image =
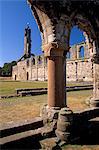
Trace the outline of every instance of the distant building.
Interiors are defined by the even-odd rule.
[[[13,66],[12,73],[12,79],[15,80],[39,80],[43,81],[48,79],[47,66],[47,60],[48,59],[44,58],[44,55],[36,56],[35,57],[32,53],[31,55],[31,30],[28,25],[27,29],[26,27],[25,29],[24,42],[24,54],[18,61],[16,66]],[[67,54],[67,58],[66,75],[67,81],[93,81],[93,64],[90,59],[90,52],[86,43],[87,42],[83,42],[72,46]]]

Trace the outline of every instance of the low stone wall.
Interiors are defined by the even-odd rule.
[[[86,139],[85,133],[86,134],[90,134],[91,132],[91,120],[95,118],[96,121],[97,116],[99,120],[99,108],[94,107],[96,108],[91,108],[81,111],[74,112],[73,117],[73,122],[72,131],[73,137],[80,139],[81,137],[85,136]],[[99,121],[97,121],[98,125],[98,130],[99,128]]]
[[[6,96],[7,95],[0,96],[0,99],[10,98],[23,96],[27,96],[28,95],[33,96],[38,95],[47,94],[47,88],[36,88],[32,89],[28,88],[30,89],[22,88],[23,89],[20,88],[18,89],[16,89],[16,94],[12,95],[8,95]],[[84,85],[82,86],[74,86],[66,87],[66,91],[69,92],[73,91],[88,90],[93,89],[93,85]]]
[[[37,118],[33,118],[33,120],[26,120],[22,122],[16,123],[13,122],[9,124],[9,122],[6,127],[7,128],[3,128],[3,126],[0,130],[1,136],[2,138],[7,136],[22,132],[27,131],[31,129],[32,130],[43,127],[43,121],[41,117],[35,117]]]
[[[37,118],[33,118],[33,120],[27,120],[27,122],[25,121],[17,124],[15,123],[11,125],[5,129],[0,130],[1,135],[0,144],[0,148],[3,149],[30,149],[31,146],[33,148],[31,149],[36,149],[41,148],[39,144],[39,140],[42,139],[41,131],[43,127],[43,122],[41,117],[35,117]]]

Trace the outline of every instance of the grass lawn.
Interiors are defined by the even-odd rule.
[[[1,126],[3,126],[3,127],[12,122],[18,122],[22,120],[34,119],[32,118],[38,116],[39,116],[40,108],[44,103],[47,103],[47,95],[41,95],[43,96],[39,96],[23,97],[14,98],[2,99],[0,101],[0,112],[1,116],[0,121]]]
[[[28,82],[30,81],[26,82],[14,81],[10,81],[0,80],[0,95],[9,95],[17,93],[16,92],[16,90],[14,89],[21,88],[47,88],[47,81],[34,81]],[[68,83],[67,86],[84,85],[82,84],[84,83]]]
[[[91,97],[92,95],[92,90],[80,90],[82,91],[77,91],[67,92],[67,97],[68,101],[67,99],[67,104],[72,110],[77,111],[75,110],[79,111],[77,110],[82,110],[86,108],[87,108],[85,101],[87,99]]]
[[[38,81],[30,82],[26,82],[12,81],[0,81],[0,95],[6,95],[15,94],[16,90],[15,92],[15,89],[20,88],[44,88],[42,87],[46,88],[47,86],[47,82],[42,81],[44,82],[40,81],[42,82]]]
[[[4,99],[0,99],[0,128],[5,128],[11,124],[20,122],[24,120],[29,120],[40,115],[40,110],[44,104],[47,104],[47,95],[38,95],[40,96],[35,96],[21,97]],[[47,82],[24,82],[6,81],[0,81],[0,95],[6,95],[15,94],[15,89],[18,88],[32,88],[47,87]],[[87,90],[85,91],[76,91],[68,92],[67,95],[67,103],[71,110],[72,109],[73,111],[82,110],[88,108],[88,106],[86,106],[85,101],[89,97],[91,96],[92,92],[92,90]],[[67,145],[63,147],[62,150],[95,150],[99,149],[99,146],[90,146],[82,145],[84,146],[78,145]],[[68,84],[68,86],[73,85],[75,84]],[[77,83],[76,85],[78,85]]]
[[[33,117],[39,116],[41,107],[45,104],[47,103],[47,95],[42,95],[38,96],[22,97],[14,98],[4,99],[0,99],[0,112],[1,116],[0,120],[1,128],[4,127],[6,127],[7,124],[14,122],[18,122],[24,120],[33,119]],[[82,110],[88,107],[86,106],[85,101],[92,93],[92,90],[86,90],[88,91],[83,91],[69,92],[67,93],[68,101],[68,105],[73,111],[78,110]]]

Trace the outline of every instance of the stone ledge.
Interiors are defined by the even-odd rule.
[[[33,120],[26,120],[22,122],[17,123],[13,123],[13,122],[8,124],[5,129],[4,127],[3,129],[3,127],[0,129],[1,137],[3,137],[18,133],[30,130],[33,130],[38,128],[43,127],[43,121],[41,117],[35,117],[37,118],[33,118]]]
[[[27,138],[28,137],[32,137],[32,136],[36,137],[37,136],[41,136],[41,129],[39,128],[40,129],[26,131],[21,133],[19,133],[5,137],[1,138],[0,141],[0,145],[4,145],[5,144],[16,141]]]

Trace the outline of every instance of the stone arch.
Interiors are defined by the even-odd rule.
[[[86,36],[87,36],[89,48],[92,49],[92,61],[94,61],[96,67],[95,67],[98,73],[99,71],[99,25],[98,10],[99,2],[97,1],[91,1],[89,0],[87,4],[85,1],[80,0],[78,1],[78,5],[75,5],[75,1],[71,0],[71,1],[42,1],[40,0],[36,1],[28,0],[31,6],[32,11],[40,29],[42,37],[42,48],[46,57],[48,58],[48,74],[49,72],[48,79],[48,92],[49,106],[52,107],[56,107],[60,106],[61,107],[65,106],[64,100],[62,101],[65,97],[64,83],[65,79],[63,81],[64,76],[65,68],[64,70],[65,64],[65,59],[66,54],[69,50],[69,44],[70,34],[72,27],[76,25],[85,32]],[[99,93],[99,86],[97,86],[99,82],[99,73],[97,79],[96,75],[95,75],[94,88],[96,93]],[[91,8],[87,10],[86,11],[86,7]],[[52,85],[54,87],[51,89]],[[96,95],[99,97],[99,94]],[[93,18],[95,18],[94,22]],[[60,74],[61,71],[61,76]],[[60,81],[59,83],[57,82]],[[95,74],[95,70],[94,73]]]
[[[88,46],[88,48],[90,52],[90,58],[93,63],[94,69],[93,67],[94,71],[92,72],[94,72],[94,76],[93,89],[93,99],[97,99],[96,100],[97,101],[98,98],[99,99],[99,75],[98,71],[99,73],[99,38],[97,36],[99,33],[97,30],[96,28],[95,30],[95,23],[94,26],[92,20],[88,19],[90,18],[87,19],[84,17],[83,16],[82,13],[81,15],[79,15],[78,14],[75,18],[74,16],[74,20],[78,18],[78,20],[74,21],[74,25],[78,25],[78,27],[84,31],[84,35],[86,40],[86,42]],[[97,28],[99,28],[99,24],[97,24]],[[98,103],[99,103],[99,102],[97,102],[94,101],[95,104]],[[80,19],[81,16],[82,15],[82,18]],[[96,18],[95,22],[97,20]],[[96,105],[98,106],[99,104]]]

